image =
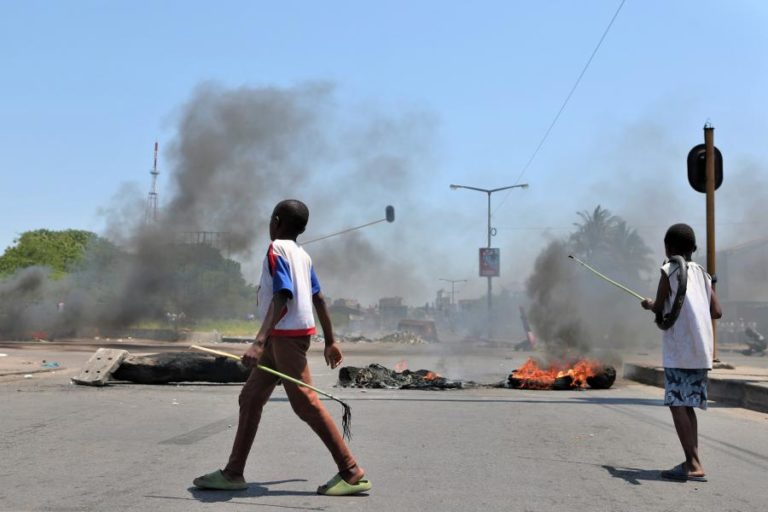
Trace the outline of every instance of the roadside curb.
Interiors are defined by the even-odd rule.
[[[721,378],[710,375],[708,390],[710,399],[714,401],[761,412],[768,413],[768,386],[756,384],[744,380]],[[624,362],[623,369],[624,378],[645,384],[664,388],[664,368]]]

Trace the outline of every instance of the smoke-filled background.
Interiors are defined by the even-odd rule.
[[[177,114],[177,131],[165,154],[170,165],[170,188],[164,194],[158,223],[148,229],[136,222],[146,199],[141,195],[118,200],[118,208],[107,210],[109,237],[127,241],[138,253],[186,232],[204,231],[225,233],[225,253],[241,262],[246,276],[255,283],[269,241],[267,227],[272,207],[283,198],[298,198],[310,207],[310,223],[302,239],[306,240],[383,218],[385,205],[393,204],[402,218],[394,225],[375,225],[366,232],[352,233],[308,246],[328,294],[337,297],[355,297],[369,304],[387,295],[412,296],[425,286],[416,267],[403,263],[414,256],[405,252],[422,248],[416,234],[426,230],[423,208],[412,214],[415,202],[412,191],[429,184],[423,176],[430,150],[434,119],[422,112],[407,112],[380,116],[372,112],[350,116],[338,103],[331,84],[324,83],[285,88],[250,88],[227,89],[211,83],[199,86]],[[397,250],[398,240],[409,240],[409,245]],[[151,256],[140,271],[153,265]],[[123,206],[122,201],[133,202],[134,208]]]
[[[106,243],[103,239],[88,250],[84,263],[72,277],[59,282],[49,280],[41,269],[32,269],[4,285],[2,292],[9,301],[32,294],[38,302],[35,308],[56,313],[56,321],[31,314],[29,322],[9,313],[5,328],[19,334],[37,324],[42,331],[64,320],[52,304],[65,303],[68,322],[123,327],[166,311],[204,316],[214,314],[210,306],[219,299],[216,289],[189,290],[183,267],[204,258],[220,258],[212,248],[188,243],[199,232],[216,233],[216,247],[225,258],[239,261],[245,279],[256,283],[268,242],[267,224],[274,204],[285,198],[297,198],[307,203],[312,214],[304,240],[382,218],[387,204],[394,204],[400,220],[394,225],[378,225],[310,246],[327,295],[375,303],[380,296],[422,297],[432,292],[428,282],[433,280],[440,248],[420,234],[427,232],[434,217],[411,192],[431,185],[421,176],[428,164],[434,119],[426,113],[413,111],[384,116],[371,111],[349,113],[337,104],[332,84],[312,83],[289,88],[255,87],[229,89],[213,84],[201,84],[175,113],[176,133],[165,153],[169,166],[169,188],[161,191],[161,205],[157,221],[146,222],[146,197],[137,186],[125,184],[102,210],[105,221],[104,237],[125,253],[106,263],[92,254]],[[86,301],[74,297],[108,277],[110,292]],[[233,307],[231,317],[242,313]]]
[[[478,307],[450,325],[459,334],[484,335],[488,324],[483,302],[484,280],[475,277],[478,249],[484,237],[481,197],[453,193],[449,200],[435,200],[435,191],[448,189],[436,168],[440,129],[439,117],[425,109],[383,111],[369,105],[346,104],[329,82],[283,87],[226,87],[213,83],[200,84],[172,114],[174,133],[162,155],[166,173],[157,221],[146,223],[146,194],[139,183],[122,184],[101,211],[105,227],[73,274],[65,279],[51,279],[43,268],[30,268],[4,281],[0,292],[3,308],[1,330],[16,335],[36,329],[71,333],[84,326],[121,327],[168,312],[197,316],[245,316],[268,241],[267,224],[273,205],[286,197],[306,201],[312,213],[304,241],[384,217],[384,206],[394,204],[398,216],[394,224],[383,223],[308,245],[327,295],[374,305],[380,297],[403,297],[409,306],[433,302],[443,276],[468,277],[459,297],[478,300]],[[530,192],[500,199],[492,223],[500,229],[494,244],[502,248],[502,276],[495,280],[494,336],[513,341],[523,336],[517,312],[519,304],[527,308],[534,330],[552,357],[595,352],[619,353],[657,339],[649,315],[632,299],[598,279],[566,257],[572,253],[647,296],[654,295],[665,227],[682,220],[695,226],[703,249],[703,196],[688,189],[680,161],[684,157],[661,126],[643,120],[604,144],[589,150],[595,171],[584,170],[584,183],[566,202],[550,203],[545,190],[563,179],[559,172],[539,171]],[[767,185],[755,162],[739,161],[727,164],[726,186],[717,195],[722,245],[759,238],[761,204],[752,192]],[[222,237],[218,249],[189,244],[189,232],[218,232]],[[505,231],[505,225],[537,226],[530,231]],[[205,284],[223,277],[227,285],[218,290]],[[199,271],[201,265],[217,275]],[[636,147],[646,150],[638,159]],[[667,170],[679,169],[673,178]]]
[[[493,246],[501,249],[501,276],[493,279],[494,337],[515,342],[523,337],[518,307],[525,306],[537,335],[552,353],[642,346],[659,336],[646,313],[620,291],[600,282],[563,255],[572,251],[614,278],[631,282],[642,295],[652,295],[663,255],[662,236],[669,224],[686,221],[696,229],[704,259],[704,197],[688,186],[684,164],[689,148],[702,142],[704,122],[715,124],[715,142],[724,155],[725,180],[716,200],[720,289],[730,302],[766,302],[766,225],[761,202],[767,183],[764,152],[768,79],[765,62],[767,8],[761,3],[673,2],[488,2],[484,8],[428,2],[344,5],[232,2],[184,8],[170,3],[153,6],[151,15],[131,1],[87,6],[17,4],[0,21],[7,79],[0,100],[2,122],[0,237],[17,266],[0,267],[0,329],[6,337],[40,329],[65,334],[81,326],[120,327],[148,320],[247,317],[266,244],[268,215],[275,202],[290,196],[306,201],[312,213],[304,241],[382,218],[386,204],[394,205],[398,219],[309,245],[327,296],[359,300],[364,309],[382,297],[402,297],[414,316],[434,313],[414,310],[452,292],[447,280],[457,280],[454,297],[467,307],[447,324],[456,336],[487,337],[486,280],[478,276],[478,248],[486,245],[486,196],[464,189],[449,191],[449,183],[491,188],[529,182],[530,187],[492,195]],[[646,262],[630,262],[610,243],[602,254],[587,254],[577,243],[586,219],[598,207],[649,247]],[[60,235],[62,253],[72,255],[70,244],[88,247],[84,259],[59,261],[46,270],[25,249]],[[159,220],[145,225],[151,147],[159,140]],[[219,249],[190,242],[205,232]],[[743,314],[728,303],[725,316]],[[702,54],[713,66],[702,72]],[[56,235],[45,230],[83,230]]]

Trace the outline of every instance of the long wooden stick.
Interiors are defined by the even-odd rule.
[[[264,365],[257,364],[256,368],[298,385],[312,390],[320,394],[340,403],[344,408],[344,413],[342,422],[344,438],[351,439],[351,407],[339,398],[333,395],[300,380],[287,375]],[[235,360],[241,361],[241,357],[231,353],[226,352],[191,344],[190,348],[201,351]]]
[[[609,278],[592,267],[578,258],[577,258],[572,255],[567,256],[574,260],[591,271],[599,277],[603,279],[633,296],[640,300],[645,300],[645,298],[638,293],[615,281]]]

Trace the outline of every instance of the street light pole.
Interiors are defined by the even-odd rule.
[[[489,342],[491,337],[492,304],[492,276],[487,276],[487,305],[489,320]],[[487,191],[487,202],[488,206],[487,213],[487,248],[491,249],[491,239],[492,235],[491,226],[491,197],[492,191]]]
[[[461,185],[451,184],[449,188],[453,190],[460,189],[467,189],[485,193],[487,196],[487,248],[491,249],[491,238],[494,234],[491,225],[491,196],[493,193],[515,188],[528,188],[528,183],[524,184],[519,184],[491,189],[486,189],[477,187]],[[487,276],[487,298],[488,320],[488,325],[489,341],[491,337],[492,303],[492,276]]]
[[[454,300],[455,290],[455,286],[454,288],[455,283],[467,282],[467,280],[454,280],[442,278],[439,278],[439,280],[449,282],[451,283],[451,306],[453,307],[455,302]]]

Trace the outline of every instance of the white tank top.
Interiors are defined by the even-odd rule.
[[[674,325],[664,332],[662,343],[663,366],[667,368],[700,369],[711,369],[713,356],[713,336],[710,304],[712,287],[711,278],[700,265],[694,262],[687,262],[688,271],[686,296],[678,318]],[[671,262],[666,262],[661,269],[669,279],[671,292],[664,305],[664,315],[670,311],[678,288],[678,264]]]

